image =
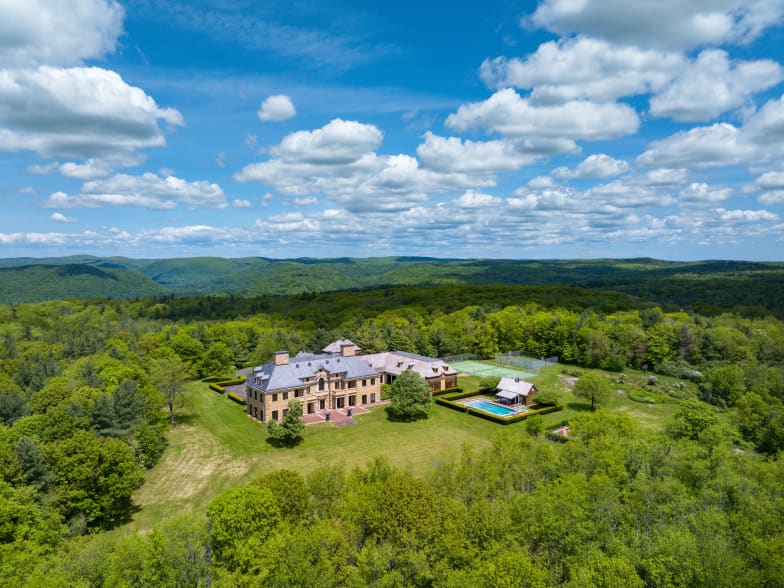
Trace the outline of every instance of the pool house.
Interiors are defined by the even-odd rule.
[[[495,396],[495,401],[508,406],[521,405],[526,407],[533,404],[533,397],[538,391],[535,385],[529,382],[516,378],[503,377],[498,383]]]

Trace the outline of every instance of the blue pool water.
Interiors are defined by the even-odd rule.
[[[517,414],[516,410],[491,403],[484,400],[476,400],[465,403],[465,405],[486,412],[499,416],[508,416],[512,414]]]

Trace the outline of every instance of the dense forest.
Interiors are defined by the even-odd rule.
[[[784,323],[772,315],[717,313],[707,316],[665,305],[655,306],[622,294],[569,287],[473,287],[402,288],[250,299],[223,297],[53,301],[0,307],[0,583],[5,585],[164,586],[552,586],[779,586],[784,575],[784,468],[778,456],[784,447]],[[177,426],[178,394],[185,379],[231,376],[236,368],[268,361],[273,350],[317,350],[338,337],[349,337],[367,352],[397,349],[437,356],[471,353],[490,358],[499,351],[519,350],[534,356],[556,356],[576,369],[596,368],[607,377],[631,369],[672,376],[690,384],[666,390],[680,408],[664,429],[643,428],[630,417],[597,411],[569,421],[574,435],[565,443],[553,443],[533,428],[512,425],[486,450],[450,447],[447,438],[437,467],[420,477],[381,460],[353,468],[326,466],[305,474],[284,469],[218,495],[206,511],[170,519],[145,535],[119,532],[135,514],[134,493],[166,449],[167,430]]]
[[[730,311],[763,316],[771,312],[784,318],[784,263],[727,261],[675,262],[646,258],[619,260],[464,260],[406,257],[273,260],[259,257],[231,259],[209,257],[153,260],[144,260],[115,257],[72,256],[39,259],[28,258],[0,259],[0,303],[10,304],[68,298],[137,298],[160,294],[189,295],[232,295],[240,297],[301,294],[392,286],[485,285],[571,286],[616,291],[662,304],[671,304],[705,314]]]

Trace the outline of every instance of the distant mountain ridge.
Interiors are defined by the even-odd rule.
[[[162,259],[140,259],[76,255],[64,257],[0,259],[0,303],[8,304],[67,298],[133,298],[169,294],[180,295],[230,295],[246,297],[262,295],[285,295],[391,286],[478,285],[498,284],[569,285],[617,291],[667,303],[757,306],[779,313],[784,310],[784,262],[759,262],[712,260],[692,262],[663,261],[651,258],[560,260],[446,259],[422,257],[333,258],[272,259],[261,257],[232,258],[206,257]]]

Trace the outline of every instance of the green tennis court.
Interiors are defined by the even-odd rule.
[[[523,371],[491,364],[480,361],[470,360],[453,362],[450,365],[459,372],[479,376],[492,376],[518,378],[526,379],[535,377],[535,374]]]

